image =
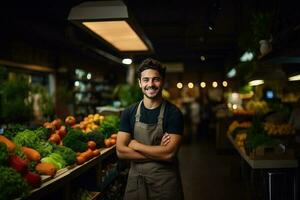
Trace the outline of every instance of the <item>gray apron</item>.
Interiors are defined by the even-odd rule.
[[[131,165],[128,177],[127,185],[125,193],[124,200],[183,200],[183,194],[182,189],[181,180],[178,168],[178,160],[176,159],[172,162],[157,161],[139,162],[131,161]],[[138,104],[138,108],[135,116],[134,135],[134,139],[141,143],[148,145],[160,145],[161,140],[163,136],[163,119],[165,107],[165,101],[162,103],[159,115],[157,124],[147,124],[140,122],[141,113],[140,115],[141,105],[142,101]]]

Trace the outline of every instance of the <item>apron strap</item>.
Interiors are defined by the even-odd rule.
[[[135,116],[135,121],[138,122],[140,121],[140,116],[141,116],[140,112],[141,108],[141,103],[142,105],[143,100],[141,101],[140,102],[137,109]]]
[[[166,105],[165,100],[163,100],[162,104],[158,118],[158,123],[161,124],[163,123],[164,112],[165,108],[165,103]]]

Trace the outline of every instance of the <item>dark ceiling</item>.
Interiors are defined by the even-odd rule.
[[[160,59],[167,61],[193,62],[198,63],[203,63],[200,56],[205,56],[205,62],[214,63],[222,63],[235,58],[237,54],[237,38],[240,25],[240,4],[234,0],[224,1],[217,0],[209,1],[181,1],[177,0],[169,1],[131,1],[126,1],[129,8],[150,40],[153,44],[155,50],[156,56]]]
[[[236,63],[242,52],[238,44],[238,35],[249,26],[249,19],[252,14],[257,11],[262,11],[275,10],[282,26],[286,26],[295,27],[299,22],[299,15],[297,9],[296,3],[291,3],[287,1],[265,1],[255,0],[251,1],[241,0],[216,0],[194,1],[173,0],[159,1],[144,1],[124,0],[125,3],[138,24],[152,43],[154,48],[154,54],[150,55],[133,55],[138,61],[149,56],[156,58],[164,62],[183,62],[187,68],[200,71],[207,70],[217,70],[224,71],[226,65]],[[35,2],[31,1],[12,3],[6,7],[2,7],[1,17],[8,25],[12,21],[15,25],[19,25],[23,21],[27,21],[27,34],[31,34],[34,32],[64,43],[65,37],[72,37],[77,39],[88,45],[105,51],[119,57],[123,55],[109,48],[80,30],[79,29],[70,31],[71,24],[67,20],[68,13],[72,7],[84,1],[80,0],[63,0],[59,1],[48,0]],[[201,56],[205,56],[205,61],[201,60]],[[38,28],[34,29],[37,24]]]

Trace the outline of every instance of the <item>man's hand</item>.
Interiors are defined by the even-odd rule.
[[[138,161],[143,161],[148,160],[148,158],[142,154],[136,151],[129,147],[128,146],[131,140],[131,134],[129,133],[123,132],[119,132],[117,136],[117,145],[116,143],[117,156],[122,159],[126,159]]]
[[[136,148],[138,144],[138,142],[137,141],[133,139],[133,141],[132,139],[128,145],[128,147],[134,150],[138,149]]]
[[[129,144],[128,145],[129,148],[134,151],[142,154],[146,157],[150,159],[155,160],[172,161],[176,154],[179,148],[181,139],[181,135],[175,134],[171,134],[168,133],[164,134],[160,145],[148,145],[141,143],[136,140],[130,140]]]
[[[170,142],[170,138],[171,138],[169,134],[167,133],[165,133],[162,138],[160,145],[161,146],[165,146]],[[139,142],[133,139],[133,141],[132,139],[128,145],[128,147],[134,150],[137,150],[137,145],[139,145]]]
[[[161,145],[162,146],[166,146],[170,141],[170,135],[167,133],[165,133],[162,138],[160,146]]]

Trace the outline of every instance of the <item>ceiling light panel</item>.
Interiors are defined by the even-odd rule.
[[[116,0],[118,1],[98,1],[84,2],[72,8],[69,14],[68,19],[73,23],[79,27],[89,32],[94,36],[101,39],[119,51],[126,52],[152,52],[153,48],[151,43],[145,35],[134,19],[132,18],[128,12],[127,7],[122,1]]]
[[[111,44],[116,48],[121,51],[147,51],[148,49],[147,47],[142,41],[131,27],[126,21],[104,21],[102,22],[83,22],[82,24],[99,36]]]

